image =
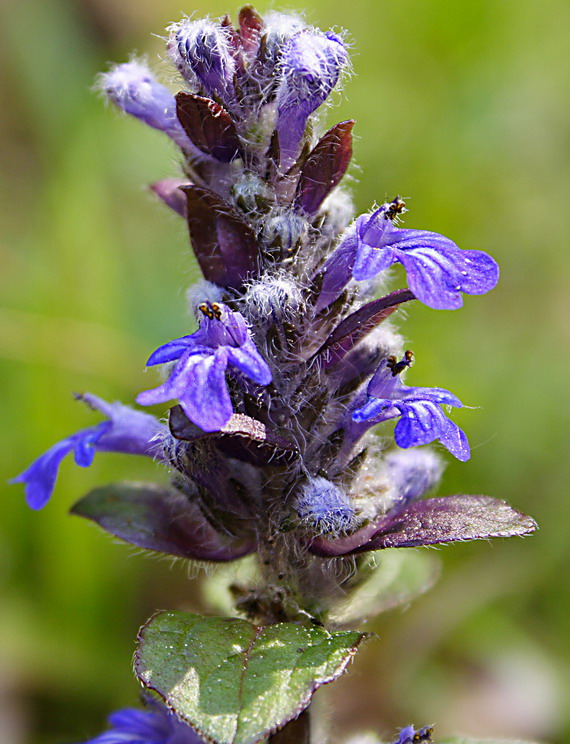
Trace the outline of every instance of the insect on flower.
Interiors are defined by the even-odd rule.
[[[386,212],[384,214],[385,218],[393,221],[397,219],[400,215],[408,211],[406,207],[405,203],[399,195],[398,195],[388,204]]]

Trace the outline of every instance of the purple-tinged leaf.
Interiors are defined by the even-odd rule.
[[[180,406],[174,406],[169,413],[169,425],[172,435],[177,439],[185,441],[198,441],[206,438],[214,440],[216,447],[225,454],[234,458],[260,466],[274,464],[284,458],[289,459],[297,455],[297,447],[276,433],[263,423],[244,414],[233,414],[229,420],[218,432],[205,432],[189,420]]]
[[[297,187],[294,203],[307,214],[312,215],[317,212],[321,204],[328,195],[338,184],[347,170],[352,154],[352,129],[355,123],[352,119],[337,124],[325,134],[310,153],[302,168]]]
[[[369,333],[378,325],[395,311],[405,302],[415,299],[414,294],[408,289],[399,289],[386,296],[370,302],[361,307],[346,318],[335,328],[315,355],[321,357],[324,367],[332,366],[348,353]]]
[[[211,99],[183,92],[179,92],[176,96],[176,105],[177,117],[184,130],[190,139],[198,149],[222,162],[228,163],[240,155],[240,143],[235,125],[229,113],[221,106]]]
[[[118,483],[93,490],[72,507],[71,513],[91,520],[113,535],[137,547],[188,559],[223,562],[233,560],[253,552],[256,546],[253,538],[246,540],[231,539],[216,532],[204,518],[197,505],[189,501],[184,495],[169,487],[138,483]]]
[[[181,187],[191,185],[186,181],[182,181],[178,179],[164,179],[154,183],[149,187],[152,192],[174,211],[182,217],[186,217],[186,198],[184,194],[181,190]]]
[[[251,5],[245,5],[239,12],[238,19],[240,30],[240,36],[243,49],[247,52],[255,52],[259,46],[259,42],[263,26],[263,21],[261,17]]]
[[[255,235],[252,229],[231,206],[213,192],[207,189],[193,185],[181,188],[187,199],[187,220],[193,249],[204,276],[207,280],[224,287],[239,288],[246,279],[256,275],[258,271],[258,247]]]
[[[455,495],[429,499],[411,504],[403,510],[387,515],[374,524],[368,525],[347,537],[331,540],[320,537],[313,540],[309,549],[317,555],[331,557],[387,548],[415,547],[461,541],[527,535],[538,527],[533,519],[515,510],[503,501],[480,495]]]
[[[367,634],[351,631],[329,632],[321,627],[307,627],[291,622],[257,626],[238,618],[208,617],[182,612],[161,612],[150,619],[140,631],[134,663],[136,675],[145,688],[158,694],[170,709],[195,729],[204,739],[213,744],[256,744],[297,717],[308,707],[315,690],[341,676]]]

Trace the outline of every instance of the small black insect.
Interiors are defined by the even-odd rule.
[[[383,213],[386,219],[394,220],[400,215],[407,211],[405,203],[400,196],[396,196],[388,205],[387,210]]]

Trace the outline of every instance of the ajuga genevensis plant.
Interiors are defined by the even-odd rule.
[[[438,482],[442,472],[441,447],[463,462],[471,456],[466,435],[450,418],[450,409],[463,405],[456,395],[442,388],[408,386],[402,381],[414,358],[392,325],[392,315],[405,303],[420,302],[437,311],[460,308],[463,294],[484,294],[498,283],[496,262],[483,251],[461,249],[450,239],[434,232],[400,226],[407,206],[399,196],[355,217],[350,197],[341,182],[351,160],[353,120],[343,121],[323,132],[319,112],[350,66],[343,35],[312,28],[297,16],[272,12],[262,16],[246,5],[234,25],[229,18],[181,21],[169,27],[166,48],[180,84],[176,94],[160,83],[144,61],[134,58],[99,76],[98,87],[116,107],[167,135],[178,148],[179,176],[153,184],[156,196],[187,222],[191,246],[203,277],[188,290],[188,304],[198,329],[176,340],[161,339],[146,364],[160,369],[156,386],[137,395],[138,406],[158,406],[159,417],[88,393],[78,397],[104,419],[56,444],[14,480],[25,484],[28,506],[40,510],[52,495],[60,462],[71,452],[78,466],[88,467],[98,451],[148,456],[164,464],[170,484],[121,483],[95,489],[71,509],[134,546],[191,561],[217,563],[249,557],[249,580],[232,584],[233,609],[225,618],[173,611],[156,613],[139,632],[134,668],[143,689],[143,706],[113,713],[108,731],[91,740],[97,744],[253,744],[261,741],[316,744],[309,711],[313,692],[341,675],[367,634],[349,628],[359,615],[359,591],[383,571],[384,559],[404,548],[530,533],[536,524],[502,501],[477,494],[423,498]],[[403,727],[394,744],[432,742],[432,727]],[[382,289],[393,273],[406,286],[386,294]],[[379,612],[386,604],[380,592],[372,609]],[[352,600],[352,612],[338,612]]]

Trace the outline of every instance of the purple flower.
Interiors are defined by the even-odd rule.
[[[27,502],[32,509],[42,509],[49,500],[54,489],[60,464],[67,454],[74,452],[75,463],[81,467],[88,467],[92,464],[95,452],[102,451],[143,455],[151,457],[159,456],[161,450],[159,433],[166,430],[154,416],[134,410],[117,402],[110,404],[91,394],[86,394],[81,397],[88,405],[106,415],[108,420],[78,432],[57,443],[35,461],[23,472],[11,481],[13,483],[24,482]]]
[[[454,423],[445,416],[440,406],[447,405],[462,407],[461,401],[454,395],[445,389],[435,388],[409,387],[402,384],[399,373],[411,363],[412,353],[408,351],[399,363],[394,356],[382,361],[367,388],[368,401],[352,412],[352,420],[357,424],[368,423],[373,424],[399,417],[394,433],[396,444],[403,448],[426,444],[438,439],[458,460],[465,461],[470,457],[469,444],[463,431]]]
[[[433,728],[430,726],[425,726],[417,730],[412,725],[402,728],[397,739],[392,744],[422,744],[432,742],[431,737],[433,733]]]
[[[198,735],[189,725],[181,721],[164,707],[157,704],[153,706],[152,711],[143,711],[129,708],[120,710],[110,715],[108,721],[111,729],[90,740],[85,744],[203,744],[203,740]]]
[[[327,98],[338,81],[341,70],[347,62],[346,50],[341,38],[330,32],[326,34],[308,30],[302,30],[291,38],[283,50],[282,63],[282,80],[277,95],[277,123],[276,127],[279,141],[281,167],[288,168],[295,157],[309,117]]]
[[[97,85],[112,102],[125,112],[141,120],[149,126],[164,132],[184,151],[194,151],[195,149],[177,118],[175,98],[169,90],[157,81],[150,70],[144,63],[134,60],[128,63],[116,65],[110,71],[99,76]]]
[[[420,230],[401,229],[394,224],[395,219],[404,209],[403,202],[397,198],[391,202],[385,203],[371,215],[361,215],[326,265],[323,286],[318,308],[324,308],[337,297],[351,277],[359,281],[371,279],[395,263],[401,263],[406,270],[409,287],[420,302],[436,309],[456,309],[462,305],[461,293],[482,294],[494,288],[499,278],[499,270],[495,261],[483,251],[462,250],[451,240],[437,233]]]
[[[268,385],[272,379],[271,371],[255,346],[243,316],[238,312],[234,312],[221,303],[205,302],[198,306],[204,317],[198,330],[193,334],[176,339],[158,348],[149,359],[146,365],[151,366],[177,360],[167,381],[157,388],[140,393],[136,400],[140,405],[152,405],[174,399],[178,399],[188,418],[203,430],[209,432],[218,431],[227,423],[233,412],[233,408],[225,376],[228,365],[234,367],[259,385]]]

